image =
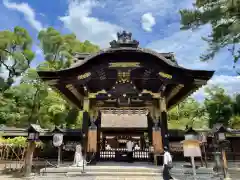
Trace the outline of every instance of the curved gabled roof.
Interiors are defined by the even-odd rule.
[[[117,69],[112,69],[109,65],[109,63],[116,62],[125,63],[135,61],[141,64],[141,67],[131,69],[131,79],[136,88],[140,89],[141,91],[145,89],[150,90],[154,93],[158,93],[162,91],[167,100],[168,108],[173,106],[178,103],[178,102],[203,85],[213,76],[214,71],[197,70],[193,70],[182,67],[177,64],[172,53],[161,53],[148,49],[138,47],[138,42],[134,40],[131,40],[131,34],[124,32],[122,34],[118,34],[118,41],[115,40],[110,43],[111,47],[92,54],[88,53],[81,53],[76,55],[77,61],[70,67],[66,69],[54,71],[37,71],[41,79],[50,83],[54,87],[67,97],[69,101],[74,103],[77,107],[82,108],[82,98],[87,95],[85,92],[84,88],[87,84],[89,92],[94,93],[106,88],[115,98],[114,94],[109,89],[117,82],[118,76]],[[91,78],[84,80],[78,78],[80,74],[86,73],[91,70]],[[160,73],[171,76],[170,78],[164,77]],[[66,87],[70,84],[72,88]],[[100,98],[109,98],[104,96]],[[161,90],[163,86],[165,90]]]
[[[107,53],[113,53],[121,51],[127,51],[131,52],[132,51],[136,52],[145,53],[156,57],[163,61],[167,64],[171,66],[178,67],[180,67],[177,63],[165,57],[167,53],[165,53],[165,55],[149,49],[143,48],[124,47],[118,47],[120,48],[110,48],[104,49],[96,53],[87,55],[83,60],[80,60],[75,63],[69,68],[67,69],[71,69],[77,67],[78,67],[84,64],[98,56]]]

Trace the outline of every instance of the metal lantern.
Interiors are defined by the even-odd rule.
[[[39,133],[37,132],[28,132],[28,140],[34,140],[32,141],[37,140],[39,139]]]
[[[55,127],[54,131],[53,129],[53,146],[58,148],[58,154],[57,167],[60,167],[61,161],[61,152],[62,148],[64,131],[58,127]]]
[[[220,132],[216,135],[218,135],[217,139],[218,137],[218,141],[225,141],[226,140],[226,136],[225,132]]]
[[[191,127],[187,129],[184,135],[186,141],[187,140],[198,140],[199,138],[198,134],[194,129],[193,131],[192,127]]]
[[[56,147],[60,147],[62,145],[63,141],[63,134],[59,133],[57,133],[53,135],[53,145]]]
[[[28,140],[32,141],[36,141],[39,140],[39,136],[41,131],[42,131],[42,127],[41,129],[40,125],[35,124],[31,124],[28,129],[27,132],[28,130]]]
[[[222,125],[224,124],[218,123],[214,125],[213,130],[212,130],[214,134],[216,139],[218,142],[222,142],[226,140],[226,135],[227,129]]]
[[[56,126],[53,132],[53,146],[56,147],[60,147],[63,143],[63,130],[57,127]]]

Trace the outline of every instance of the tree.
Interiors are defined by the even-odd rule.
[[[240,94],[238,94],[234,97],[233,102],[233,107],[232,105],[233,110],[232,113],[233,111],[233,114],[229,122],[229,124],[232,128],[239,129],[240,127]]]
[[[28,69],[28,71],[24,74],[22,79],[21,80],[21,85],[26,84],[28,84],[32,90],[33,91],[31,100],[32,100],[31,106],[30,109],[31,109],[30,113],[28,117],[28,122],[32,122],[37,119],[38,121],[39,119],[39,117],[38,117],[42,102],[48,95],[47,85],[42,82],[39,77],[35,69]]]
[[[4,123],[5,120],[5,124],[9,126],[23,127],[27,127],[29,123],[36,123],[37,118],[31,118],[31,122],[29,118],[31,115],[31,111],[33,104],[33,103],[32,99],[35,92],[35,91],[30,84],[25,84],[23,83],[17,86],[14,86],[8,89],[2,93],[2,98],[3,100],[0,107],[0,120],[1,118]]]
[[[4,124],[8,126],[23,127],[27,127],[31,123],[39,123],[44,128],[52,128],[56,125],[66,126],[70,128],[81,127],[82,121],[82,113],[79,113],[79,110],[71,107],[62,97],[59,93],[50,88],[39,79],[36,69],[28,68],[21,72],[22,79],[19,84],[9,87],[0,93],[0,124]],[[71,34],[63,35],[54,29],[53,28],[49,28],[40,32],[38,37],[40,41],[40,46],[42,49],[46,60],[37,67],[37,69],[52,70],[57,70],[69,67],[73,61],[75,53],[86,52],[94,52],[99,50],[98,46],[91,44],[89,41],[81,42],[76,39],[75,35]],[[0,85],[6,83],[0,79]]]
[[[238,45],[240,41],[240,0],[196,0],[194,5],[196,10],[185,9],[180,11],[182,28],[180,28],[184,30],[189,29],[195,29],[206,24],[210,24],[212,28],[212,32],[210,36],[203,39],[209,43],[209,48],[207,52],[201,56],[201,60],[208,60],[214,57],[217,52],[223,48],[228,47],[233,56],[234,62],[235,64],[239,60],[240,56],[240,49]]]
[[[186,125],[196,128],[206,128],[207,126],[208,118],[205,109],[205,107],[192,98],[190,97],[180,103],[179,105],[172,109],[169,113],[169,119],[170,127],[175,128],[185,129]]]
[[[240,115],[240,94],[238,94],[234,97],[233,102],[234,100],[233,105],[233,114],[236,115]]]
[[[228,123],[230,119],[232,116],[233,111],[232,110],[232,105],[233,103],[231,97],[225,93],[224,89],[221,88],[217,86],[213,86],[210,88],[206,88],[205,91],[207,97],[204,102],[205,108],[206,106],[206,110],[209,116],[209,127],[212,128],[212,126],[216,123],[222,123],[226,126],[228,126]]]
[[[95,52],[99,50],[99,47],[90,43],[89,41],[84,41],[86,42],[82,43],[75,38],[77,37],[73,34],[69,34],[63,35],[52,27],[48,28],[48,29],[40,31],[38,35],[38,38],[40,42],[40,46],[44,54],[45,60],[46,61],[39,66],[40,69],[49,70],[57,70],[70,67],[71,63],[72,64],[74,59],[74,55],[79,52]]]
[[[51,70],[57,70],[67,68],[72,64],[76,53],[82,53],[84,52],[91,53],[99,51],[99,47],[93,44],[88,41],[83,42],[83,43],[77,40],[75,34],[69,34],[63,35],[52,27],[48,28],[39,32],[38,38],[40,42],[40,46],[44,52],[45,62],[39,65],[38,69]],[[68,127],[72,127],[74,125],[78,128],[81,124],[82,117],[78,110],[69,106],[66,102],[63,107],[58,106],[62,103],[56,102],[55,106],[51,106],[50,110],[53,114],[56,119],[55,124],[59,121],[58,124],[64,124]],[[66,118],[63,120],[67,123],[63,123],[62,118]],[[61,117],[61,120],[58,118]]]
[[[3,91],[9,88],[13,84],[16,77],[18,77],[29,68],[30,64],[34,58],[34,54],[32,50],[31,51],[32,45],[32,40],[30,36],[27,31],[23,28],[19,27],[15,27],[13,32],[11,31],[1,31],[0,34],[0,70],[3,71],[5,78],[1,76],[0,83],[0,90]]]

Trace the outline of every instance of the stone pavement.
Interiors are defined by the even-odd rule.
[[[116,163],[101,163],[103,170],[100,168],[98,171],[99,174],[93,174],[89,176],[84,176],[79,173],[78,175],[69,173],[62,174],[56,173],[51,173],[46,176],[36,176],[29,178],[32,180],[162,180],[161,174],[160,172],[162,167],[158,167],[147,164],[137,163],[130,164]],[[193,179],[192,175],[184,175],[182,165],[186,163],[176,163],[174,166],[175,173],[173,173],[173,177],[177,180],[193,180]],[[240,170],[235,166],[236,168],[230,168],[229,172],[232,179],[233,180],[240,180]],[[219,180],[219,178],[213,178],[213,174],[208,173],[206,174],[201,174],[201,177],[198,176],[197,180]],[[148,173],[156,173],[156,167],[160,173],[156,176],[155,174],[154,176],[150,175],[150,174],[146,176],[146,175],[139,174],[140,170],[143,174],[144,172],[140,169],[142,168],[146,169],[150,168],[152,172],[145,172]],[[10,176],[4,175],[0,175],[0,180],[23,180],[27,178],[14,178]],[[125,169],[126,177],[124,173],[124,175],[118,175],[117,172],[114,173],[114,167],[112,166],[117,166],[118,171]],[[97,166],[87,166],[94,172],[96,171]],[[106,172],[105,171],[106,167],[109,173],[110,172],[109,174],[100,175],[102,171]],[[136,175],[131,175],[129,174],[134,168]],[[132,169],[131,171],[127,172],[126,168],[127,169]],[[231,167],[234,167],[234,165],[231,165]],[[110,175],[112,174],[116,174],[114,175]],[[144,170],[147,171],[149,170]]]
[[[81,177],[77,176],[75,177],[60,177],[62,178],[57,177],[53,178],[55,177],[50,177],[48,178],[44,177],[40,178],[42,177],[36,177],[33,179],[31,180],[162,180],[162,178],[160,177],[150,177],[134,176],[123,177],[107,176],[91,177]]]

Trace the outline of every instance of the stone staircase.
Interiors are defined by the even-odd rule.
[[[105,179],[103,180],[112,179],[120,179],[118,180],[127,179],[139,179],[156,180],[154,179],[162,180],[162,166],[156,166],[145,163],[137,162],[129,164],[130,163],[118,163],[114,162],[112,163],[99,163],[94,166],[85,166],[84,171],[82,167],[73,167],[65,165],[63,167],[55,168],[45,168],[41,169],[40,174],[43,179],[58,179],[55,177],[59,177],[59,180],[63,177],[73,179],[77,177],[81,179],[81,177],[85,179]],[[183,168],[182,164],[176,164],[171,171],[172,177],[176,180],[189,180],[193,177],[191,168]],[[210,179],[215,180],[212,170],[204,168],[197,169],[197,174],[198,180],[208,180]]]
[[[142,176],[157,177],[161,177],[162,175],[161,171],[161,167],[159,167],[148,165],[143,166],[137,165],[135,163],[130,165],[128,164],[115,165],[113,164],[105,165],[87,166],[84,168],[84,172],[82,167],[73,167],[69,166],[69,167],[49,168],[44,168],[40,170],[41,177],[42,176],[60,175],[65,176],[85,176],[83,177],[90,176],[112,176],[116,177],[125,176],[123,177],[130,176]]]

